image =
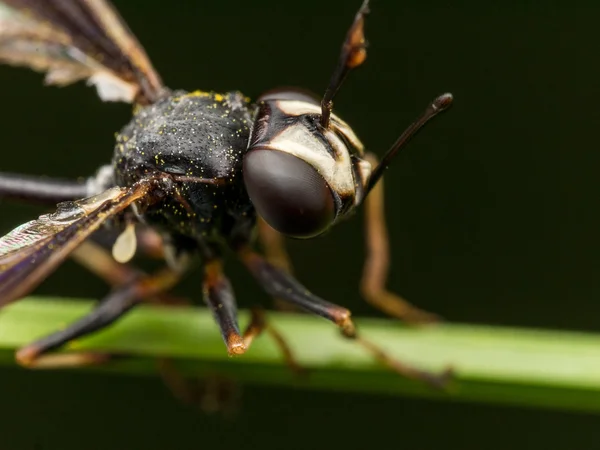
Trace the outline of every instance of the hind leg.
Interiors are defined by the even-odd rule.
[[[109,354],[87,353],[50,353],[77,338],[82,337],[107,327],[119,319],[145,298],[155,295],[175,285],[179,281],[180,275],[167,269],[150,276],[135,277],[122,284],[102,300],[98,304],[91,312],[66,328],[25,346],[18,351],[16,357],[18,363],[27,367],[39,367],[47,368],[70,367],[101,363],[110,358]]]

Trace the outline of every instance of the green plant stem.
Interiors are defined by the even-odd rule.
[[[183,373],[199,375],[219,372],[249,383],[291,386],[304,389],[420,396],[451,400],[521,405],[580,411],[600,412],[600,334],[594,334],[452,324],[418,328],[406,327],[393,320],[356,319],[361,335],[386,349],[393,357],[435,372],[451,365],[457,375],[449,393],[437,392],[418,383],[403,379],[376,362],[358,345],[342,338],[335,326],[322,319],[302,314],[270,313],[269,320],[286,338],[300,364],[311,371],[306,379],[296,376],[287,368],[273,340],[266,333],[259,337],[245,355],[233,358],[228,356],[217,328],[207,310],[203,308],[148,306],[139,307],[108,329],[73,343],[67,350],[90,350],[131,355],[103,366],[84,369],[143,375],[156,375],[156,357],[170,357]],[[0,364],[14,365],[14,350],[64,326],[85,314],[93,302],[50,298],[30,298],[5,307],[0,313]],[[249,318],[243,310],[240,314],[243,326]]]

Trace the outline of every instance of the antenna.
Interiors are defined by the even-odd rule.
[[[365,197],[380,179],[387,168],[400,149],[406,146],[406,145],[428,121],[450,107],[453,101],[453,96],[449,93],[445,93],[433,100],[428,106],[421,116],[406,129],[388,151],[377,166],[372,173],[365,191]]]
[[[360,66],[365,60],[367,56],[366,46],[367,46],[364,34],[364,18],[369,12],[369,0],[365,0],[356,15],[354,21],[347,34],[342,47],[338,63],[333,73],[328,87],[321,101],[321,107],[322,113],[320,123],[324,128],[329,128],[331,114],[333,107],[333,99],[350,70]]]

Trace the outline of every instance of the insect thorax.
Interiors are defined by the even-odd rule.
[[[148,208],[144,213],[145,220],[151,225],[172,236],[180,235],[198,240],[228,238],[237,233],[246,233],[254,224],[254,211],[245,190],[241,173],[243,156],[246,152],[251,125],[251,104],[238,92],[222,94],[197,91],[191,93],[176,91],[173,95],[150,106],[138,109],[129,124],[125,126],[117,136],[113,161],[116,185],[128,186],[143,178],[159,173],[171,174],[174,178],[181,177],[214,180],[217,184],[189,181],[174,181],[174,190],[158,203]]]

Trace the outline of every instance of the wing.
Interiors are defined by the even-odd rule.
[[[65,260],[71,252],[94,232],[107,220],[122,211],[134,202],[147,196],[151,189],[151,183],[139,183],[130,188],[114,187],[97,196],[72,202],[62,202],[55,213],[41,216],[37,219],[22,225],[0,239],[0,307],[26,295]]]
[[[143,104],[151,103],[157,100],[166,90],[158,74],[153,67],[143,48],[108,0],[0,0],[0,63],[28,67],[34,70],[46,73],[45,83],[62,86],[81,80],[87,80],[88,84],[95,85],[101,99],[105,101],[120,101]]]

